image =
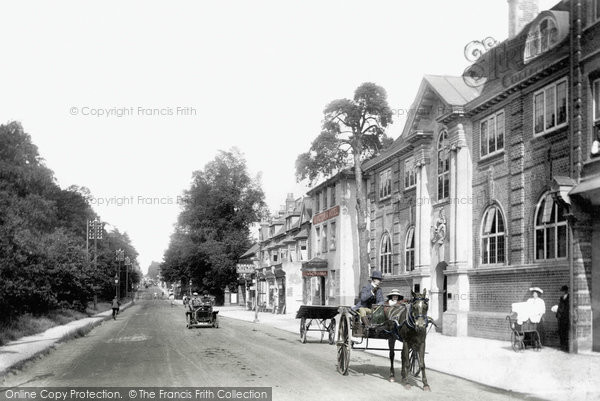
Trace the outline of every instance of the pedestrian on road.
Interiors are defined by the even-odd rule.
[[[172,308],[174,305],[174,300],[175,298],[173,293],[170,293],[169,297],[171,305]]]
[[[113,320],[116,320],[116,316],[118,313],[120,308],[120,304],[121,304],[118,300],[116,295],[112,301],[111,309],[112,307],[112,314]]]
[[[569,327],[570,323],[569,296],[569,291],[568,286],[564,285],[560,288],[563,293],[560,298],[556,312],[556,317],[558,321],[558,331],[560,342],[560,346],[562,351],[568,352],[569,348],[568,345]]]

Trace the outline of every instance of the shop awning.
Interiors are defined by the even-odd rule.
[[[280,269],[276,269],[275,272],[275,277],[277,278],[281,278],[286,276],[284,275],[286,275],[284,270]]]
[[[275,277],[276,277],[274,273],[270,271],[267,271],[265,274],[265,279],[270,280],[275,279]]]

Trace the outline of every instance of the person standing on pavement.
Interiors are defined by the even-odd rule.
[[[562,294],[559,300],[558,307],[556,313],[556,317],[558,321],[558,331],[560,343],[561,350],[568,352],[569,349],[568,342],[570,319],[569,300],[569,291],[568,286],[564,285],[561,288]]]
[[[118,300],[116,296],[113,298],[111,306],[112,310],[112,314],[113,320],[116,320],[116,316],[118,313],[120,308],[120,304],[121,304]]]
[[[369,315],[372,314],[372,305],[382,305],[384,301],[382,289],[379,287],[383,279],[381,272],[377,270],[374,270],[371,275],[371,283],[364,286],[361,290],[359,298],[359,302],[351,309],[357,310],[366,328],[370,325]]]

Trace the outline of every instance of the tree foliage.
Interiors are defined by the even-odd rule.
[[[183,193],[183,207],[161,267],[162,276],[168,281],[187,283],[191,278],[195,289],[202,290],[206,289],[220,298],[224,289],[237,281],[235,266],[238,259],[250,246],[250,226],[262,217],[265,209],[264,194],[259,183],[259,177],[253,178],[248,174],[245,160],[240,151],[234,148],[228,151],[220,151],[213,161],[209,162],[203,170],[194,172],[191,187]]]
[[[363,189],[362,164],[366,161],[380,154],[382,150],[391,145],[392,141],[385,133],[385,128],[392,123],[392,113],[387,101],[387,95],[385,89],[373,83],[364,83],[355,90],[353,99],[338,99],[331,102],[325,107],[321,132],[312,143],[308,152],[300,154],[296,161],[296,176],[299,182],[307,178],[310,184],[320,179],[331,175],[346,168],[353,168],[354,172],[357,191],[357,202],[356,207],[359,236],[360,270],[360,280],[359,287],[367,280],[369,259],[367,252],[368,234],[366,230],[366,193]]]
[[[13,122],[6,125],[0,125],[0,320],[8,320],[24,312],[43,313],[56,307],[68,307],[84,309],[94,293],[114,288],[114,281],[106,277],[105,270],[107,266],[99,263],[96,269],[86,262],[86,220],[96,217],[85,195],[90,191],[83,187],[73,187],[63,190],[55,183],[53,172],[46,167],[30,137],[17,122]],[[110,246],[101,242],[99,253]]]

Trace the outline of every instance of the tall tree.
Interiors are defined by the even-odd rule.
[[[324,118],[320,135],[312,143],[309,151],[298,156],[296,163],[296,176],[298,181],[308,179],[310,184],[324,176],[328,176],[345,168],[353,167],[355,175],[356,189],[356,213],[359,238],[360,270],[358,288],[368,280],[369,256],[367,250],[368,234],[367,229],[367,195],[363,185],[363,162],[378,155],[384,149],[392,143],[391,139],[385,135],[384,129],[392,122],[392,113],[387,101],[387,95],[385,89],[373,83],[364,83],[355,90],[354,99],[337,99],[328,104],[324,110]]]
[[[235,265],[238,259],[250,246],[250,225],[260,220],[265,211],[264,194],[259,183],[259,177],[253,178],[248,174],[245,158],[238,150],[234,148],[229,151],[220,151],[213,161],[209,162],[203,170],[194,172],[191,188],[183,193],[183,208],[162,265],[161,272],[170,282],[192,279],[195,286],[212,291],[220,297],[224,288],[237,280]]]

